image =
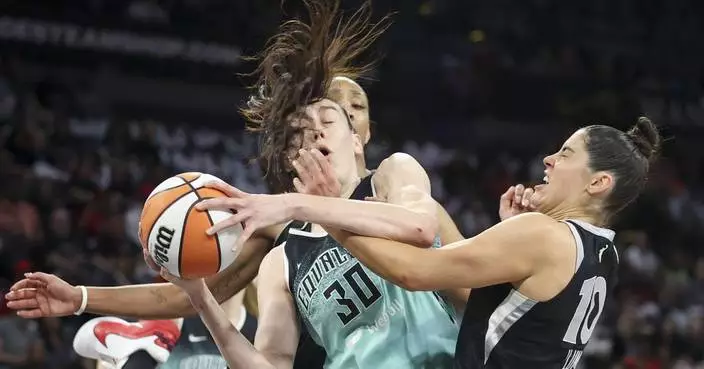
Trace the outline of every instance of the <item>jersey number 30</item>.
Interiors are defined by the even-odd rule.
[[[604,308],[607,290],[606,280],[600,276],[596,276],[584,281],[580,293],[581,298],[574,315],[563,338],[563,341],[575,345],[582,346],[586,344],[591,336],[598,320]]]
[[[369,276],[365,273],[360,264],[356,264],[343,274],[346,283],[348,284],[365,308],[369,307],[381,297],[381,293],[374,285]],[[347,308],[347,313],[338,312],[337,314],[343,325],[347,324],[358,315],[360,314],[360,309],[353,300],[346,298],[346,290],[342,285],[340,281],[336,279],[324,292],[324,297],[329,300],[335,294],[337,295],[335,299],[339,305]],[[359,279],[369,292],[367,293],[362,289],[358,281]]]

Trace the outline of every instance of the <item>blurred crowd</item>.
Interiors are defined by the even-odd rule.
[[[542,178],[542,155],[556,149],[564,137],[557,137],[551,146],[522,144],[521,137],[511,137],[522,149],[492,141],[473,144],[464,132],[486,132],[502,121],[518,122],[546,135],[596,121],[626,127],[642,111],[668,126],[680,126],[653,172],[648,190],[615,224],[621,261],[620,280],[582,361],[582,368],[665,369],[704,369],[704,195],[702,150],[682,144],[680,136],[696,141],[704,137],[701,131],[704,89],[702,4],[695,1],[625,0],[578,3],[544,0],[491,2],[432,0],[402,2],[395,23],[383,41],[386,54],[369,89],[374,124],[372,141],[366,149],[370,168],[393,151],[405,151],[416,157],[430,174],[434,197],[443,203],[465,236],[470,237],[497,222],[498,196],[514,183],[532,184]],[[157,183],[176,173],[195,170],[214,174],[248,192],[266,192],[258,167],[250,162],[257,149],[257,139],[242,132],[239,124],[223,129],[153,117],[120,118],[106,109],[86,109],[101,102],[47,76],[29,79],[9,66],[23,63],[23,56],[0,50],[0,177],[9,180],[0,182],[0,287],[4,291],[25,272],[35,270],[56,273],[71,283],[106,286],[150,282],[153,276],[142,261],[136,229],[142,203]],[[14,10],[22,14],[82,19],[112,26],[126,25],[164,29],[237,43],[246,49],[271,31],[280,18],[278,1],[176,1],[138,0],[126,2],[93,1],[18,1]],[[89,316],[29,321],[16,318],[0,304],[0,368],[77,368],[78,362],[71,348],[73,333]]]

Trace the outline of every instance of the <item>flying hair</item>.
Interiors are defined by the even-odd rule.
[[[337,75],[333,78],[333,82],[336,81],[343,81],[351,84],[361,89],[363,88],[354,80],[348,77],[341,75]]]
[[[263,170],[265,179],[271,191],[278,193],[292,190],[293,170],[289,163],[291,151],[300,147],[292,147],[301,143],[296,140],[304,128],[291,124],[294,118],[303,117],[305,106],[325,98],[334,77],[345,77],[354,80],[363,76],[374,67],[375,61],[354,65],[354,60],[362,55],[390,26],[389,14],[377,22],[371,22],[371,0],[365,1],[361,7],[347,18],[340,11],[339,0],[304,0],[309,20],[292,19],[281,24],[277,34],[270,38],[263,51],[254,58],[259,64],[251,75],[256,78],[246,105],[240,110],[246,120],[246,130],[261,134],[261,145],[258,159]]]

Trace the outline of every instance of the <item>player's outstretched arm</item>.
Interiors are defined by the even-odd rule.
[[[299,336],[294,303],[285,285],[282,248],[278,247],[266,258],[261,267],[262,275],[259,287],[259,303],[260,313],[259,324],[255,340],[256,348],[236,329],[202,280],[180,280],[172,276],[164,276],[188,293],[190,300],[213,337],[221,353],[231,369],[246,368],[288,369],[292,367]]]
[[[505,193],[501,195],[499,205],[499,216],[502,221],[514,216],[534,210],[534,206],[531,203],[531,198],[534,193],[534,189],[526,188],[521,184],[510,187]],[[464,240],[464,238],[446,210],[438,202],[437,206],[441,240],[443,245],[447,245],[456,242]],[[455,288],[457,289],[441,290],[442,294],[448,298],[458,310],[463,308],[467,301],[471,292],[471,288]]]
[[[394,241],[355,235],[348,232],[332,229],[328,231],[362,263],[384,278],[406,289],[413,290],[443,290],[457,288],[478,288],[496,284],[522,280],[531,276],[544,264],[552,261],[550,250],[554,244],[561,244],[566,242],[555,221],[542,214],[530,213],[513,217],[492,227],[473,238],[454,243],[438,249],[422,249]]]
[[[115,287],[86,287],[86,303],[85,310],[94,314],[129,317],[140,319],[171,319],[191,315],[195,313],[185,293],[179,288],[170,283],[158,283]],[[84,295],[79,287],[71,285],[54,275],[39,272],[27,274],[25,279],[17,282],[6,296],[8,307],[17,311],[18,315],[25,318],[34,318],[70,315],[80,310]],[[222,302],[228,299],[245,287],[256,276],[258,268],[264,256],[269,251],[272,240],[264,237],[253,237],[246,244],[236,262],[220,273],[208,279],[207,283],[218,302]]]
[[[386,160],[375,174],[374,182],[384,202],[347,200],[337,197],[327,197],[307,195],[339,196],[339,184],[336,194],[322,192],[318,189],[306,187],[307,183],[317,182],[312,178],[324,176],[335,181],[334,172],[329,162],[316,150],[304,151],[295,167],[301,179],[295,182],[299,192],[280,195],[264,195],[248,194],[222,182],[215,182],[206,184],[228,194],[229,198],[216,198],[203,201],[197,205],[198,209],[222,210],[226,209],[235,210],[236,214],[216,224],[208,230],[210,234],[243,222],[246,226],[239,240],[246,240],[252,232],[260,228],[294,219],[325,225],[347,230],[354,233],[397,240],[415,245],[427,247],[431,246],[438,231],[436,206],[430,195],[430,184],[427,175],[420,165],[411,157],[405,154],[396,154]]]
[[[292,211],[292,218],[346,230],[357,234],[390,239],[425,247],[431,246],[438,232],[438,223],[436,203],[430,196],[430,181],[425,171],[415,159],[406,153],[395,153],[383,161],[371,179],[376,191],[376,201],[358,201],[332,197],[316,197],[299,194],[288,194],[287,203]],[[308,164],[296,166],[300,176],[313,177],[317,168],[321,168],[322,175],[334,175],[329,163],[314,149],[312,153],[301,155],[301,161]],[[323,195],[305,188],[306,194]]]
[[[259,283],[257,292],[259,309],[258,326],[255,338],[255,347],[278,369],[292,369],[300,336],[300,332],[297,317],[296,307],[286,281],[284,252],[283,245],[275,248],[267,255],[260,268],[258,282]]]

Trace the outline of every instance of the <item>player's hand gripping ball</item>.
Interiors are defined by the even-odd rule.
[[[144,249],[157,265],[164,268],[171,274],[177,277],[187,279],[206,277],[222,271],[235,260],[241,249],[233,248],[242,231],[242,226],[238,224],[210,236],[205,233],[212,225],[230,217],[234,213],[224,210],[196,210],[195,205],[208,198],[228,197],[217,189],[205,187],[206,182],[221,181],[213,175],[194,172],[180,174],[165,180],[154,189],[145,202],[140,219],[139,237]]]

